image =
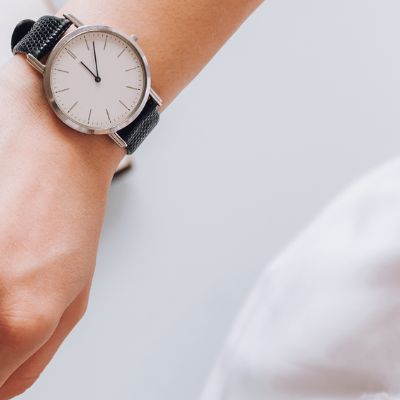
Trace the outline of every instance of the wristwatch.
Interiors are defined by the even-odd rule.
[[[118,146],[126,148],[128,154],[132,154],[157,124],[160,118],[158,107],[162,105],[162,100],[151,87],[150,69],[146,57],[137,43],[138,38],[134,35],[130,36],[117,29],[101,25],[85,25],[68,12],[63,18],[52,16],[43,16],[36,21],[24,20],[17,25],[12,36],[11,45],[13,54],[21,53],[27,55],[26,61],[43,75],[45,94],[52,109],[63,122],[75,130],[88,134],[102,135],[107,134]],[[42,64],[41,60],[50,52],[46,64]],[[71,25],[77,28],[65,34]]]

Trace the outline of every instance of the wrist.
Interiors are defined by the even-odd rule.
[[[16,55],[0,69],[0,87],[3,94],[1,101],[4,118],[1,124],[2,132],[0,139],[0,149],[5,150],[17,147],[19,157],[25,158],[40,157],[42,162],[67,168],[74,165],[74,173],[85,174],[88,178],[109,183],[119,163],[126,153],[125,149],[119,147],[106,135],[86,135],[76,131],[64,124],[51,110],[44,93],[42,77],[27,64],[24,56]]]

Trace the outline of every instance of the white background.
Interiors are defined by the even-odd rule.
[[[339,0],[283,0],[264,3],[234,36],[200,75],[176,100],[162,116],[161,123],[135,154],[135,169],[112,184],[89,308],[84,319],[72,333],[36,385],[20,398],[26,400],[85,400],[89,399],[192,400],[199,396],[213,362],[238,310],[264,265],[339,191],[356,177],[400,151],[400,5],[399,1]],[[10,57],[9,39],[14,25],[22,18],[36,18],[46,12],[41,0],[14,0],[0,3],[0,62]]]

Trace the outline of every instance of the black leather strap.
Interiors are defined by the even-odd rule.
[[[12,51],[14,55],[18,53],[30,54],[39,60],[43,58],[56,44],[62,36],[72,24],[68,19],[51,16],[43,16],[36,22],[29,20],[24,20],[19,23],[14,30],[12,37],[11,44]]]
[[[71,25],[71,22],[67,19],[50,16],[42,16],[37,22],[28,19],[20,22],[15,28],[12,36],[11,45],[12,51],[14,55],[18,53],[30,54],[39,60],[45,56],[56,44]],[[160,117],[156,103],[151,97],[147,102],[141,114],[129,125],[116,133],[127,143],[127,153],[132,154],[155,127],[158,124]]]
[[[151,97],[147,102],[143,110],[139,116],[129,125],[116,133],[127,143],[127,153],[131,154],[135,151],[148,135],[156,126],[159,122],[160,116],[157,106],[157,104]]]

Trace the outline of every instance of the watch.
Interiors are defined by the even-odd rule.
[[[74,16],[68,13],[62,18],[51,16],[43,16],[36,21],[24,20],[17,25],[12,36],[11,45],[13,54],[21,53],[27,55],[27,62],[43,75],[45,94],[52,109],[63,122],[75,130],[88,134],[102,135],[107,134],[118,146],[126,148],[128,154],[132,154],[157,124],[160,118],[158,107],[162,105],[162,100],[151,87],[150,69],[145,55],[137,43],[138,38],[134,35],[130,36],[117,29],[101,25],[85,25]],[[45,66],[40,60],[49,53]],[[72,24],[77,28],[64,35]]]

